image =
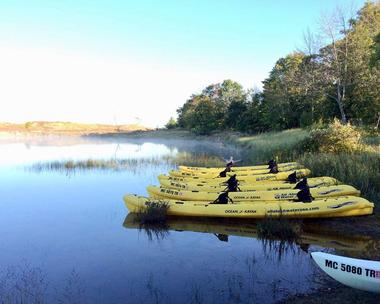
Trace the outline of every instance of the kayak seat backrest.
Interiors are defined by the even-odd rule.
[[[311,194],[310,192],[310,188],[308,187],[306,187],[302,189],[297,193],[297,197],[298,199],[296,201],[307,203],[309,203],[313,201],[314,199]]]
[[[298,179],[297,181],[297,176],[296,171],[288,175],[288,176],[286,180],[287,182],[292,183],[297,183]]]
[[[229,199],[228,195],[228,191],[224,192],[222,192],[214,202],[211,203],[213,204],[228,204]]]
[[[309,187],[307,180],[307,178],[304,178],[296,184],[294,188],[295,189],[300,189],[300,190],[305,188],[308,187]]]

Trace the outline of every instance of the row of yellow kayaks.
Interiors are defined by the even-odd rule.
[[[306,202],[300,200],[302,190],[296,189],[295,184],[290,182],[307,176],[312,172],[296,163],[278,164],[279,173],[263,173],[267,166],[254,166],[234,168],[233,176],[220,177],[216,174],[221,168],[179,167],[179,170],[169,172],[169,175],[159,175],[160,186],[147,186],[149,198],[133,195],[126,195],[123,200],[130,211],[137,212],[144,210],[154,202],[160,201],[168,203],[168,215],[192,216],[260,218],[270,216],[275,217],[279,216],[290,217],[331,217],[352,216],[372,214],[374,205],[367,200],[359,197],[361,191],[349,185],[339,185],[338,181],[331,177],[315,177],[307,179],[307,191],[310,199]],[[238,191],[231,191],[230,187],[227,192],[227,181],[232,177],[238,180]],[[221,193],[225,200],[219,200]],[[288,171],[289,167],[294,169]],[[282,167],[285,171],[281,172]]]
[[[291,174],[295,172],[298,179],[309,176],[311,173],[310,169],[303,168],[295,170],[288,171],[284,171],[277,173],[268,173],[270,172],[257,174],[251,172],[245,173],[239,173],[227,172],[227,177],[221,177],[216,174],[203,174],[199,175],[186,172],[183,172],[179,170],[173,170],[169,171],[169,175],[173,181],[198,182],[210,184],[216,184],[227,181],[230,176],[236,175],[239,180],[239,182],[248,183],[266,181],[284,181],[288,179]]]

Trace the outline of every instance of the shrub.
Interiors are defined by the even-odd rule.
[[[138,220],[141,224],[154,223],[166,222],[167,212],[169,206],[167,202],[160,202],[162,201],[154,202],[152,201],[147,203],[147,207],[143,210],[141,212],[137,213],[137,218]]]
[[[353,126],[349,124],[341,124],[339,120],[335,120],[325,128],[321,128],[315,129],[310,132],[310,136],[302,144],[306,150],[317,151],[324,153],[338,153],[343,152],[350,153],[363,150],[362,139],[361,133],[358,129]]]

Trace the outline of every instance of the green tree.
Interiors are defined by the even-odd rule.
[[[206,135],[213,131],[217,128],[216,121],[215,108],[215,104],[209,97],[201,95],[201,96],[196,97],[196,105],[191,118],[192,118],[191,122],[190,129],[197,134]]]
[[[263,107],[263,114],[268,125],[272,129],[285,129],[299,126],[299,116],[304,110],[305,104],[303,90],[299,82],[298,77],[305,55],[300,52],[296,52],[279,59],[270,73],[269,77],[263,81],[264,87],[263,94],[264,98]]]
[[[222,130],[228,127],[226,121],[228,116],[228,112],[231,102],[239,102],[245,98],[245,93],[242,86],[238,83],[232,80],[228,79],[223,81],[222,83],[213,84],[208,86],[202,91],[202,95],[209,97],[211,101],[215,102],[215,112],[216,124],[218,129]]]
[[[178,124],[176,120],[172,117],[170,117],[170,118],[166,125],[165,124],[166,129],[173,129],[178,127]]]

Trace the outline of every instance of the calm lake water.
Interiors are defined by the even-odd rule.
[[[254,221],[234,221],[200,220],[175,218],[169,219],[165,230],[149,230],[139,229],[123,203],[122,196],[126,193],[146,194],[145,187],[149,184],[157,184],[156,176],[176,167],[175,162],[170,160],[184,153],[228,157],[232,155],[239,157],[240,153],[237,149],[219,144],[188,140],[184,141],[148,139],[95,139],[52,137],[36,137],[27,139],[1,139],[0,144],[0,232],[0,303],[256,303],[273,303],[293,294],[308,292],[324,284],[326,278],[316,267],[310,257],[310,252],[318,250],[341,252],[351,256],[362,256],[377,245],[368,237],[355,237],[318,231],[318,227],[308,225],[297,244],[292,245],[258,239]],[[53,161],[88,160],[130,160],[130,167],[122,170],[104,169],[77,170],[49,169],[43,166]]]

